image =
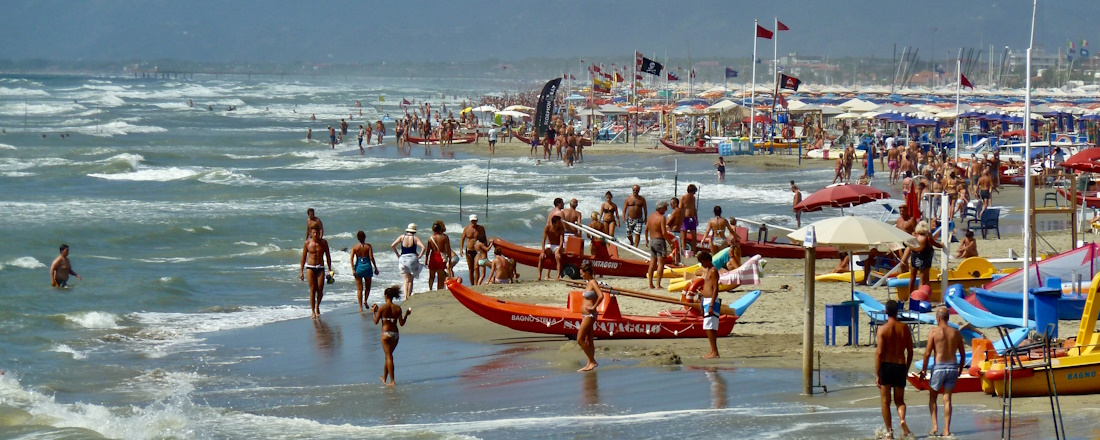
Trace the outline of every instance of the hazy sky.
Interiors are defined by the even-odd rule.
[[[752,56],[753,18],[770,29],[776,16],[792,29],[779,35],[779,51],[836,56],[891,56],[894,44],[920,47],[921,58],[927,60],[934,45],[936,58],[947,58],[961,47],[1025,48],[1032,2],[1025,0],[968,1],[964,0],[788,0],[762,1],[716,0],[647,1],[525,0],[379,1],[328,0],[184,0],[4,0],[0,20],[0,59],[88,60],[173,59],[204,62],[213,61],[339,63],[364,63],[404,61],[516,60],[531,57],[611,56],[628,58],[635,48],[649,54],[685,56],[690,48],[692,58]],[[1052,50],[1066,47],[1067,40],[1100,39],[1095,22],[1100,15],[1098,0],[1040,0],[1036,42]],[[772,43],[760,39],[760,58],[771,58]]]

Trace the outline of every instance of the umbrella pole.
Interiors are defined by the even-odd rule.
[[[813,395],[813,381],[812,377],[813,367],[815,308],[815,270],[816,248],[812,246],[806,248],[806,253],[804,271],[804,289],[805,311],[803,346],[803,369],[802,373],[803,395]]]

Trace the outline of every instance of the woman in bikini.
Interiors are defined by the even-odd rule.
[[[596,211],[592,211],[590,216],[591,220],[588,226],[592,229],[606,234],[605,224],[600,219],[600,213]],[[591,242],[591,247],[590,252],[595,255],[598,242],[602,246],[602,237],[589,233],[588,235]]]
[[[710,237],[710,243],[709,248],[712,255],[716,254],[720,250],[728,247],[729,243],[726,233],[728,230],[731,234],[735,234],[728,221],[722,217],[722,210],[720,206],[715,206],[714,211],[715,217],[708,221],[706,230],[703,238]]]
[[[395,285],[384,290],[385,304],[380,306],[376,304],[372,306],[374,324],[382,323],[380,341],[385,354],[384,375],[379,377],[385,385],[395,386],[395,377],[393,353],[399,341],[399,327],[404,325],[411,312],[411,308],[402,313],[401,307],[392,301],[401,295],[401,289]]]
[[[612,237],[615,237],[615,229],[619,223],[618,216],[618,206],[612,201],[613,197],[612,192],[608,191],[605,194],[605,201],[601,206],[602,217],[601,218],[602,222],[606,225],[606,229],[604,232]]]
[[[920,221],[913,232],[917,242],[917,246],[908,246],[905,253],[908,254],[910,265],[910,271],[909,288],[912,293],[915,289],[915,284],[919,272],[921,285],[929,284],[930,271],[933,261],[934,248],[943,248],[942,244],[938,243],[930,232],[928,223],[925,221]],[[903,254],[903,262],[905,257]]]
[[[378,274],[377,265],[374,259],[373,250],[370,244],[365,243],[365,233],[362,231],[358,231],[357,236],[359,243],[352,247],[350,260],[356,282],[357,294],[357,300],[360,312],[364,311],[365,301],[369,296],[373,276]]]
[[[591,260],[586,260],[580,265],[581,276],[587,282],[583,292],[582,318],[576,339],[578,344],[587,357],[587,364],[577,371],[582,372],[593,370],[598,365],[594,358],[595,351],[593,333],[595,323],[598,317],[598,308],[605,298],[604,293],[594,278]]]
[[[414,223],[410,223],[405,231],[405,233],[397,238],[391,245],[391,249],[393,249],[399,260],[399,265],[404,281],[404,295],[403,299],[408,299],[412,293],[414,279],[418,277],[423,267],[419,261],[426,249],[420,238],[416,235],[418,226]],[[400,250],[397,248],[400,244]]]
[[[490,280],[488,278],[487,268],[491,266],[491,262],[488,258],[488,252],[492,246],[480,241],[475,242],[476,258],[476,284],[488,284]]]
[[[430,289],[434,282],[437,289],[443,289],[445,280],[448,275],[450,264],[452,251],[448,235],[445,234],[446,228],[442,220],[436,220],[432,226],[432,234],[428,240],[427,250],[425,254],[426,265],[429,271],[429,276],[428,285]]]

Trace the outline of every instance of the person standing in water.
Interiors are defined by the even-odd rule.
[[[418,277],[423,266],[420,263],[420,259],[426,251],[426,247],[417,235],[418,229],[416,223],[410,223],[404,233],[393,242],[391,246],[398,258],[400,270],[402,274],[404,282],[403,288],[404,292],[403,301],[411,297],[413,290],[413,280]],[[397,249],[400,244],[400,250]]]
[[[380,306],[376,304],[372,306],[374,324],[382,323],[380,339],[385,355],[384,373],[379,379],[388,386],[395,386],[395,373],[393,353],[399,343],[399,327],[404,325],[411,312],[411,307],[402,314],[401,307],[392,301],[401,295],[401,289],[395,285],[384,289],[385,303]]]
[[[70,261],[68,257],[69,253],[69,246],[66,244],[61,244],[59,249],[60,255],[52,262],[50,270],[51,284],[53,287],[66,288],[68,280],[70,275],[76,276],[81,281],[81,276],[72,269]]]
[[[327,241],[321,238],[321,230],[318,225],[310,228],[310,236],[303,246],[300,268],[300,279],[306,280],[306,269],[309,269],[308,286],[309,284],[311,315],[314,319],[320,316],[320,304],[323,297],[323,291],[325,283],[325,265],[327,264],[328,270],[332,271],[331,257]]]
[[[725,165],[724,158],[721,156],[719,156],[718,161],[714,165],[717,170],[718,178],[718,183],[724,183],[725,179],[726,166]]]
[[[904,392],[907,382],[906,378],[914,353],[912,337],[909,328],[897,319],[898,303],[894,300],[888,300],[885,305],[888,321],[877,330],[877,346],[874,364],[876,379],[880,392],[881,413],[886,429],[885,438],[893,439],[892,420],[890,408],[891,399],[896,406],[903,436],[909,436],[910,432],[906,420],[906,405],[904,401]]]
[[[587,364],[577,372],[584,372],[594,370],[598,365],[594,358],[595,351],[593,334],[595,322],[598,318],[598,308],[605,298],[604,293],[593,275],[592,260],[585,260],[580,267],[581,276],[587,282],[582,295],[583,299],[582,310],[582,320],[576,338],[578,344],[587,357]]]
[[[930,378],[929,407],[932,424],[929,436],[939,436],[938,429],[938,417],[937,396],[942,393],[944,404],[944,424],[943,437],[952,437],[950,426],[952,414],[952,394],[957,380],[963,371],[964,365],[958,359],[965,359],[964,341],[959,331],[949,326],[949,313],[946,307],[940,307],[936,312],[937,326],[930,331],[923,360],[924,366],[920,372],[920,378],[925,377],[930,355],[935,359]]]
[[[330,125],[331,126],[328,126],[330,141],[331,148],[333,149],[335,148],[336,140],[336,132],[334,128]]]
[[[308,239],[310,234],[310,230],[314,227],[318,228],[320,232],[319,237],[323,237],[323,224],[319,218],[315,216],[315,212],[314,208],[307,208],[307,229],[306,238]]]
[[[365,302],[369,295],[373,276],[379,273],[374,257],[372,246],[365,242],[365,235],[364,231],[357,231],[357,238],[359,243],[352,247],[350,254],[351,265],[356,282],[357,294],[357,300],[360,312],[364,311]]]
[[[431,289],[434,281],[435,289],[443,289],[445,280],[449,275],[448,270],[450,266],[452,252],[449,236],[445,234],[446,228],[443,220],[436,220],[432,226],[432,235],[429,237],[426,254],[426,265],[429,271],[428,289]]]

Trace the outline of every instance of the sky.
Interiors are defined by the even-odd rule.
[[[778,34],[779,51],[836,57],[892,57],[894,47],[919,46],[922,60],[935,48],[935,57],[949,59],[960,47],[1002,50],[1006,46],[1019,50],[1027,47],[1031,0],[970,1],[966,0],[784,0],[762,1],[724,0],[636,1],[566,0],[460,0],[456,1],[254,0],[5,0],[0,20],[0,59],[71,61],[85,60],[110,61],[172,59],[195,62],[318,63],[344,64],[390,62],[517,60],[532,58],[619,57],[628,59],[635,49],[660,57],[751,57],[754,18],[771,30],[776,16],[792,30]],[[1100,39],[1100,27],[1090,26],[1100,11],[1096,0],[1041,0],[1036,28],[1036,42],[1050,50],[1067,47],[1067,40]],[[759,58],[771,58],[772,41],[760,39]]]

